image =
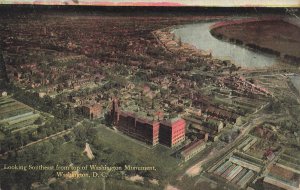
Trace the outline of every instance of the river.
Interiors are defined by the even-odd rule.
[[[175,29],[172,32],[176,35],[174,36],[180,37],[182,42],[189,43],[197,48],[211,53],[213,57],[223,60],[230,60],[238,66],[240,66],[243,68],[261,68],[268,67],[275,64],[279,61],[277,57],[272,55],[264,54],[266,53],[255,52],[243,47],[230,43],[219,40],[214,37],[210,34],[210,26],[217,22],[206,22],[204,23],[187,24]]]

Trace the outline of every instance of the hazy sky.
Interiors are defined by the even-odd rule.
[[[265,6],[278,7],[282,6],[295,7],[300,7],[300,0],[0,0],[0,4],[16,4],[14,3],[22,4],[50,4],[48,5],[57,4],[64,4],[99,5],[125,5],[123,6],[130,5],[146,5],[169,6]]]

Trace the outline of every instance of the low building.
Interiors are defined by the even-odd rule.
[[[294,168],[291,168],[287,166],[276,163],[272,165],[269,172],[265,178],[264,177],[263,183],[264,189],[269,190],[274,190],[278,189],[283,190],[281,189],[292,190],[299,190],[300,188],[300,171]]]
[[[199,109],[191,107],[192,108],[186,108],[185,111],[189,114],[194,115],[199,117],[203,114],[202,113],[201,109]]]
[[[174,147],[182,143],[185,139],[185,132],[186,124],[185,120],[180,118],[181,119],[170,120],[172,121],[163,121],[160,123],[159,136],[159,141],[160,143],[169,147]]]
[[[204,139],[197,140],[191,143],[184,147],[182,151],[180,152],[180,156],[185,162],[187,161],[203,150],[206,146],[206,142],[208,138],[208,134],[206,134]]]
[[[292,184],[289,183],[289,182],[277,179],[276,177],[270,176],[266,176],[263,181],[263,185],[265,190],[299,190],[300,187],[299,186],[297,187]]]
[[[220,121],[214,125],[210,125],[205,121],[202,120],[204,119],[197,117],[183,116],[183,117],[187,123],[187,126],[196,130],[199,131],[210,134],[209,135],[209,140],[214,141],[216,141],[217,140],[220,133],[219,133],[223,127],[224,125],[224,123]]]
[[[275,157],[275,155],[273,151],[271,150],[269,150],[265,152],[264,156],[270,161],[272,161]]]
[[[82,106],[82,114],[86,117],[92,120],[95,119],[97,119],[101,117],[102,113],[102,108],[101,104],[97,103],[93,104],[87,105]]]
[[[41,92],[38,92],[34,93],[35,96],[39,98],[42,98],[46,96],[48,94],[45,92],[39,91]]]
[[[207,118],[207,119],[204,123],[206,128],[210,128],[209,129],[218,133],[224,128],[224,123],[222,121],[211,118]]]

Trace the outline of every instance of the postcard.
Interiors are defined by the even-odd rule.
[[[277,189],[296,190],[300,188],[300,27],[298,1],[263,1],[271,4],[266,7],[259,1],[252,1],[250,6],[242,7],[246,1],[179,1],[175,0],[154,2],[150,1],[96,1],[26,1],[2,0],[0,8],[0,190],[42,190],[49,189],[84,190],[251,190],[272,190]]]

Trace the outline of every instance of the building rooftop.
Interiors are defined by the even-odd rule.
[[[185,156],[189,154],[190,154],[190,152],[196,148],[196,147],[201,146],[205,144],[205,141],[202,139],[198,140],[197,140],[189,144],[185,147],[184,146],[184,150],[180,153],[184,156]]]
[[[174,118],[174,119],[162,121],[161,124],[171,127],[175,126],[182,123],[185,123],[185,120],[181,118]]]
[[[138,122],[145,123],[151,125],[159,124],[159,122],[152,120],[144,118],[137,118],[136,121]]]

